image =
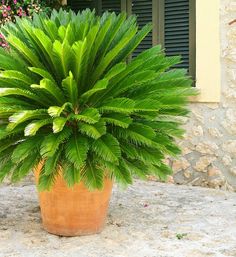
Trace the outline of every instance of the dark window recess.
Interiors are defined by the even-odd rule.
[[[164,11],[165,15],[164,28],[164,44],[166,51],[167,56],[181,55],[182,59],[182,63],[175,66],[177,67],[189,69],[189,30],[189,0],[165,0]]]
[[[114,13],[119,14],[121,11],[121,1],[119,0],[103,0],[101,1],[102,5],[102,12],[108,11],[111,12],[116,12]]]
[[[81,11],[87,8],[93,9],[95,7],[94,5],[94,1],[92,0],[68,0],[67,2],[69,7],[74,11],[76,12]]]
[[[132,14],[135,14],[137,17],[137,21],[140,29],[148,23],[152,23],[152,0],[133,0],[132,3]],[[135,57],[140,53],[143,51],[152,47],[152,32],[150,32],[147,36],[136,49],[133,54],[133,57]]]

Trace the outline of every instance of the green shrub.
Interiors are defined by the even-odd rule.
[[[33,21],[29,19],[18,19],[16,24],[8,24],[3,30],[11,50],[7,51],[0,49],[0,117],[2,121],[0,129],[0,180],[10,173],[13,181],[17,181],[27,175],[40,161],[44,161],[43,169],[40,175],[39,190],[50,189],[58,172],[58,166],[63,167],[63,175],[69,187],[82,180],[89,189],[102,188],[104,176],[108,176],[125,185],[132,183],[132,174],[144,178],[151,173],[163,179],[172,171],[162,162],[166,155],[174,156],[180,153],[180,149],[176,146],[175,139],[183,134],[178,117],[188,115],[188,96],[193,95],[192,82],[183,69],[169,69],[180,61],[180,57],[166,57],[160,46],[156,46],[142,53],[127,64],[128,57],[151,30],[151,26],[147,25],[138,31],[135,17],[126,18],[125,14],[106,13],[101,17],[97,17],[90,9],[77,14],[60,10],[59,12],[53,11],[50,18],[35,14]]]

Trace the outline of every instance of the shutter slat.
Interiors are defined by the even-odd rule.
[[[180,55],[182,56],[182,63],[175,66],[177,67],[189,69],[189,0],[165,0],[165,5],[164,9],[165,13],[165,37],[164,42],[167,56]]]
[[[67,1],[68,5],[69,6],[70,6],[72,10],[76,12],[81,11],[87,8],[93,9],[94,7],[94,5],[93,0],[69,0]]]
[[[119,14],[121,11],[121,0],[102,0],[102,12],[108,11],[111,12],[116,12],[114,13]]]
[[[137,22],[139,26],[139,28],[141,28],[147,24],[152,22],[152,0],[133,0],[132,3],[132,14],[138,15],[137,16]],[[152,47],[152,32],[150,32],[147,36],[140,44],[136,49],[133,54],[133,57],[135,57],[143,51],[148,49]]]

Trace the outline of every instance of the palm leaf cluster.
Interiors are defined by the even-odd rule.
[[[43,162],[43,168],[40,175],[39,190],[50,189],[61,166],[63,170],[63,175],[69,187],[82,180],[89,189],[102,189],[105,175],[111,177],[124,184],[131,184],[133,174],[144,178],[151,173],[163,179],[172,171],[162,162],[166,155],[177,155],[180,151],[175,142],[175,137],[180,137],[183,131],[177,117],[188,114],[187,103],[188,96],[194,93],[191,87],[191,81],[186,75],[186,70],[169,68],[180,62],[180,57],[166,57],[160,46],[145,51],[131,61],[127,61],[134,50],[150,31],[152,26],[148,25],[139,30],[134,16],[127,18],[125,14],[106,13],[101,17],[97,17],[90,9],[77,14],[60,10],[59,12],[54,11],[50,18],[42,15],[35,15],[33,21],[28,19],[17,19],[16,24],[9,24],[2,29],[10,46],[10,51],[0,50],[0,181],[10,174],[13,181],[17,181],[27,175],[39,162]]]

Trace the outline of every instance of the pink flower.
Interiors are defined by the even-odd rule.
[[[8,50],[9,50],[9,46],[3,34],[1,32],[0,34],[0,47],[4,48]]]

